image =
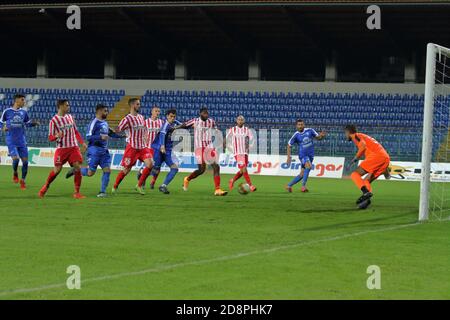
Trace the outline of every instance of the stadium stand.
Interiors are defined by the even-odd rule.
[[[280,129],[280,153],[285,153],[286,142],[294,131],[294,119],[303,118],[309,126],[329,131],[329,137],[317,144],[317,155],[350,156],[354,153],[354,146],[343,139],[342,128],[346,123],[356,123],[363,131],[372,135],[382,143],[390,153],[393,159],[415,161],[419,159],[421,144],[421,130],[423,114],[423,95],[411,94],[324,93],[304,92],[267,92],[172,90],[148,90],[142,97],[143,113],[147,118],[150,114],[151,106],[156,104],[164,111],[171,107],[177,108],[179,120],[183,120],[198,116],[198,108],[203,105],[208,107],[212,116],[223,130],[232,125],[236,116],[243,113],[249,125],[257,129]],[[93,111],[97,103],[103,103],[111,107],[116,106],[111,113],[111,122],[115,123],[126,110],[124,106],[127,97],[124,90],[78,89],[25,89],[5,88],[0,90],[0,103],[2,110],[12,105],[12,96],[18,92],[23,92],[27,98],[27,107],[32,118],[40,121],[42,125],[36,129],[28,130],[28,141],[30,146],[48,146],[47,135],[47,122],[55,114],[55,100],[64,97],[71,101],[71,112],[75,115],[80,131],[84,133],[88,123],[93,118]],[[443,108],[439,112],[445,116],[439,121],[448,121],[448,108]],[[112,141],[112,147],[123,147],[124,141]],[[436,141],[432,152],[438,151],[440,143]],[[448,132],[440,132],[440,142]],[[443,101],[450,102],[450,96],[446,96]]]

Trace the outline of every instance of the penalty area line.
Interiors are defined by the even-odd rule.
[[[87,283],[94,282],[117,279],[125,277],[136,276],[151,273],[157,273],[169,270],[218,262],[233,260],[255,255],[270,253],[323,243],[341,240],[353,237],[363,236],[368,234],[384,232],[402,229],[420,225],[424,223],[416,222],[391,227],[368,230],[345,234],[313,240],[283,245],[270,248],[239,253],[208,259],[198,260],[187,262],[183,262],[169,265],[161,266],[145,269],[138,271],[127,272],[108,275],[84,279],[80,280],[82,285]],[[24,288],[2,291],[0,291],[0,297],[22,293],[26,293],[49,290],[52,289],[65,287],[67,283],[59,283],[30,288]],[[447,219],[443,221],[449,221]]]

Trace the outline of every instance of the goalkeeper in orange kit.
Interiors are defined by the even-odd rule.
[[[346,138],[350,141],[354,142],[358,149],[356,156],[352,159],[352,163],[357,163],[361,157],[365,156],[365,158],[355,171],[351,174],[351,178],[356,185],[363,193],[363,194],[357,201],[358,208],[365,209],[371,204],[372,190],[371,183],[384,173],[388,178],[389,176],[388,168],[390,163],[390,159],[389,155],[381,144],[373,138],[365,134],[357,132],[356,126],[352,125],[346,125],[345,130]],[[367,175],[364,179],[361,177]]]

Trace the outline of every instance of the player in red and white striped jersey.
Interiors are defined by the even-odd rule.
[[[43,198],[50,185],[61,171],[63,166],[67,161],[74,169],[74,178],[75,192],[73,197],[79,199],[86,197],[79,193],[82,179],[80,169],[83,159],[78,144],[82,145],[83,153],[87,147],[77,129],[74,119],[69,113],[70,109],[69,100],[63,99],[57,101],[58,112],[51,120],[49,126],[49,133],[48,140],[56,142],[56,146],[57,146],[54,157],[54,168],[50,173],[45,184],[38,193],[39,197]]]
[[[145,120],[145,125],[148,131],[147,146],[149,148],[151,148],[151,145],[165,120],[159,118],[160,112],[160,108],[156,107],[155,105],[152,109],[151,113],[151,117]]]
[[[151,112],[151,117],[145,120],[145,125],[148,131],[147,146],[152,152],[152,157],[154,154],[154,150],[150,147],[164,122],[164,120],[159,118],[160,112],[160,108],[154,105]],[[150,184],[150,188],[153,189],[159,174],[159,171],[154,168],[151,172],[152,180]],[[138,173],[138,181],[142,174],[139,170]],[[143,187],[145,185],[145,181],[144,183]]]
[[[239,170],[233,178],[229,182],[229,189],[232,190],[235,182],[243,176],[246,181],[249,185],[252,192],[256,191],[256,187],[252,183],[247,170],[248,162],[249,145],[252,145],[254,141],[254,137],[251,130],[247,127],[244,126],[245,118],[240,114],[236,119],[236,126],[230,128],[227,132],[227,142],[231,142],[232,147]]]
[[[123,168],[117,177],[111,192],[115,193],[119,185],[123,179],[131,170],[138,160],[142,161],[144,163],[145,167],[139,180],[136,189],[140,194],[144,195],[145,193],[142,188],[142,186],[145,180],[150,173],[153,166],[152,155],[151,151],[148,147],[148,131],[145,125],[145,121],[143,116],[139,114],[141,103],[139,98],[132,98],[127,102],[130,108],[130,112],[120,122],[116,130],[117,133],[125,131],[127,144],[121,164]]]
[[[222,190],[220,186],[220,177],[219,156],[213,144],[212,139],[218,129],[214,120],[209,118],[209,114],[207,108],[200,108],[200,117],[192,119],[184,123],[182,127],[186,128],[193,127],[194,129],[194,151],[198,166],[198,169],[193,172],[188,176],[184,178],[183,189],[187,192],[189,182],[205,172],[207,163],[212,166],[214,172],[215,196],[223,196],[227,194],[227,191]]]

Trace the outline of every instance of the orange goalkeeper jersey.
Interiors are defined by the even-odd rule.
[[[370,156],[376,156],[389,157],[388,153],[380,143],[375,139],[365,134],[361,133],[356,133],[352,138],[352,140],[358,148],[357,157],[359,158],[365,154],[366,158]]]

